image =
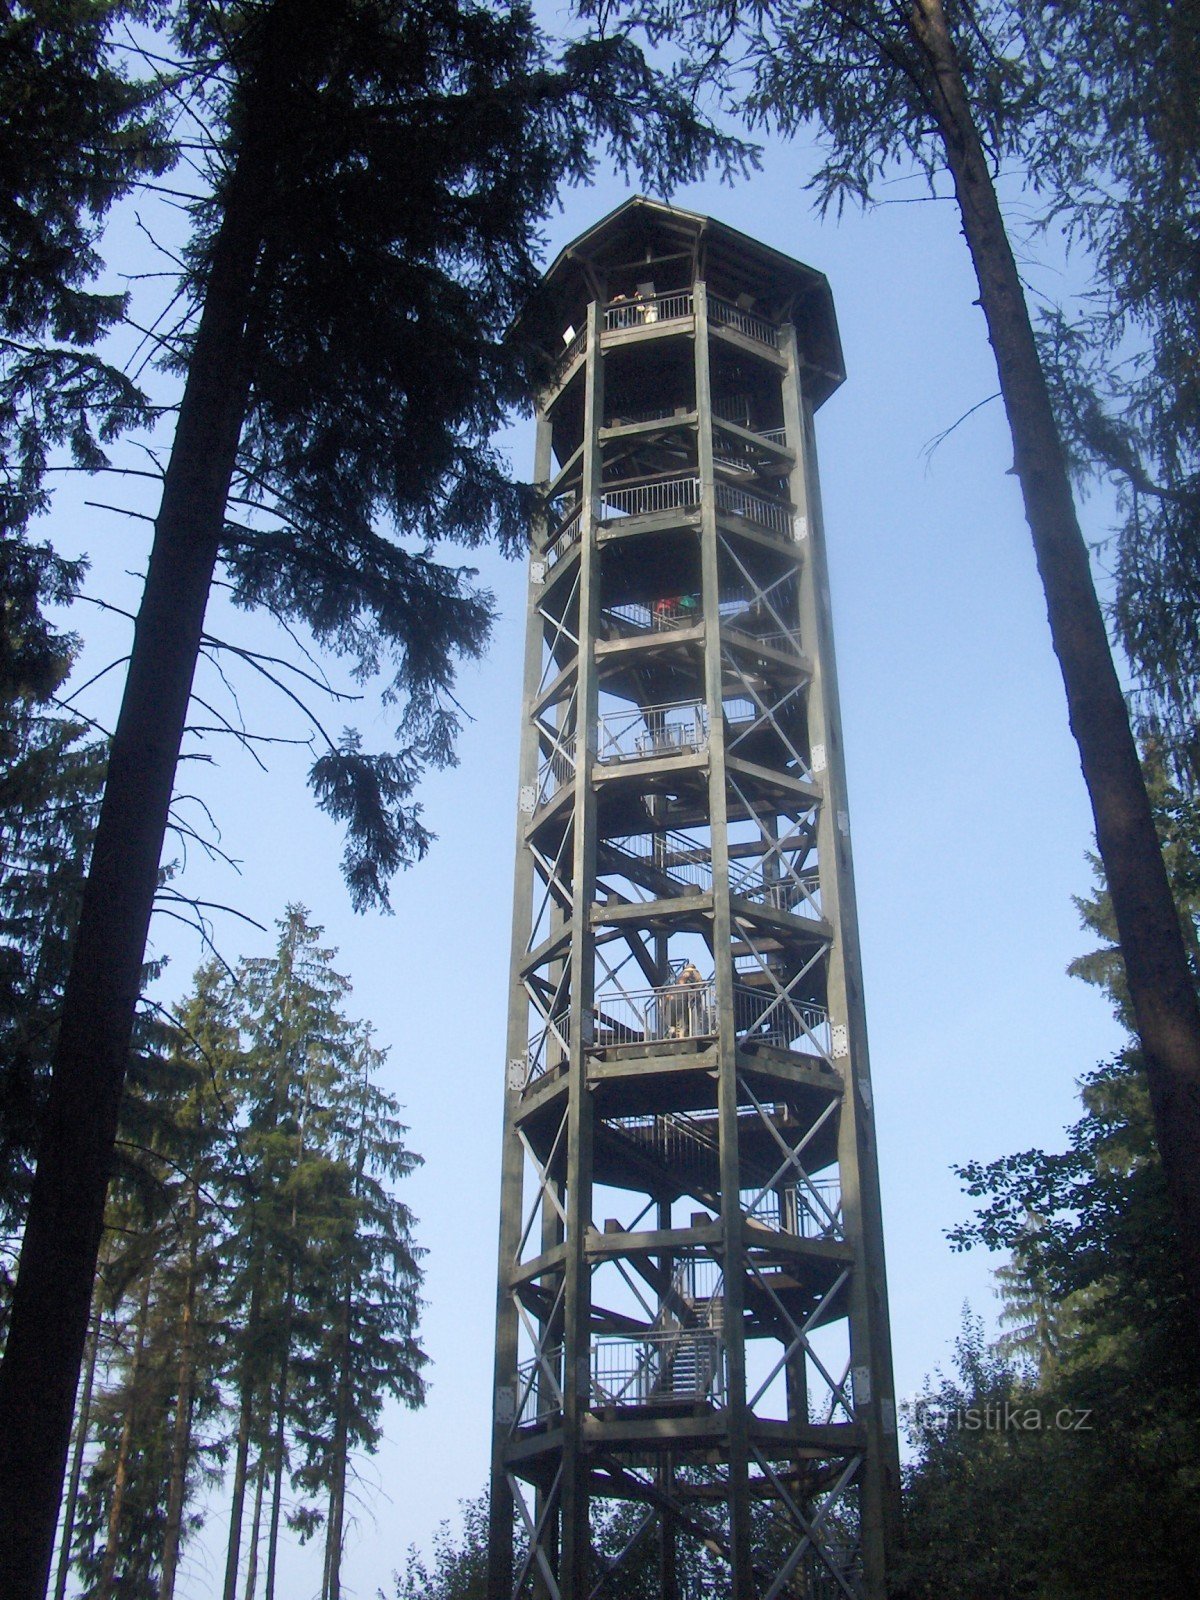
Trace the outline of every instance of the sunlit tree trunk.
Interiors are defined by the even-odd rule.
[[[88,1432],[95,1373],[98,1358],[101,1317],[101,1307],[96,1302],[88,1341],[82,1388],[77,1409],[74,1446],[63,1514],[63,1523],[53,1600],[64,1600],[70,1566],[74,1526]]]
[[[194,1173],[191,1181],[188,1209],[187,1261],[180,1318],[180,1345],[176,1405],[174,1418],[159,1600],[173,1600],[191,1441],[191,1418],[195,1363],[195,1308],[199,1246],[199,1181]]]
[[[107,1528],[106,1546],[94,1600],[112,1600],[120,1545],[120,1529],[129,1474],[129,1461],[135,1430],[138,1420],[144,1347],[149,1316],[151,1276],[148,1272],[144,1280],[135,1323],[135,1344],[128,1391],[129,1399],[119,1439]]]
[[[333,1433],[330,1443],[330,1481],[326,1539],[324,1600],[340,1600],[340,1567],[344,1534],[344,1516],[349,1444],[349,1414],[352,1395],[352,1342],[353,1288],[349,1282],[345,1290],[341,1310],[339,1344],[337,1356],[337,1390]]]
[[[264,1448],[260,1453],[255,1471],[255,1492],[252,1519],[252,1531],[247,1566],[247,1574],[243,1600],[254,1600],[256,1591],[263,1502],[268,1466],[267,1452]]]

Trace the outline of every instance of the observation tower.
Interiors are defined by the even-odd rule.
[[[844,376],[832,298],[824,276],[713,220],[637,197],[581,235],[552,265],[531,328],[553,363],[538,409],[535,475],[547,495],[530,556],[505,1108],[492,1462],[489,1600],[600,1600],[618,1570],[653,1563],[662,1600],[703,1592],[743,1600],[881,1600],[899,1477],[874,1129],[813,417]]]

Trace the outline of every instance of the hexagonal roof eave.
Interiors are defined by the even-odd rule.
[[[779,321],[789,317],[796,322],[806,370],[805,389],[817,407],[844,381],[845,372],[832,292],[824,274],[713,218],[637,195],[625,201],[562,248],[543,276],[544,297],[534,323],[545,326],[546,345],[552,349],[565,315],[569,321],[588,300],[607,297],[604,282],[606,253],[628,236],[677,235],[681,249],[690,249],[705,274],[724,275],[754,291]]]

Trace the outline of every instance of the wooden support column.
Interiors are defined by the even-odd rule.
[[[525,837],[533,806],[525,802],[536,790],[540,758],[537,731],[532,712],[542,671],[543,627],[538,609],[542,586],[532,563],[527,589],[525,654],[519,765],[520,796],[517,815],[510,965],[510,990],[506,1056],[491,1459],[488,1600],[510,1600],[513,1584],[513,1499],[505,1471],[505,1451],[520,1394],[517,1381],[518,1317],[512,1294],[512,1278],[523,1220],[524,1154],[516,1129],[528,1053],[528,998],[518,975],[530,939],[533,907],[534,862]],[[551,464],[551,427],[547,413],[539,410],[535,451],[535,482],[549,481]],[[535,544],[544,543],[545,523],[532,529]]]
[[[578,664],[576,771],[574,803],[573,907],[571,921],[571,977],[564,1334],[561,1587],[562,1600],[589,1600],[591,1559],[588,1470],[581,1429],[589,1409],[591,1385],[590,1325],[591,1299],[586,1243],[591,1217],[593,1121],[587,1078],[593,1032],[595,954],[591,918],[596,876],[596,799],[592,776],[598,725],[598,682],[595,655],[599,618],[599,556],[597,538],[600,504],[601,454],[599,434],[603,419],[602,305],[593,301],[588,308],[582,483],[583,524],[580,563],[580,652]]]
[[[899,1518],[899,1466],[894,1383],[891,1361],[882,1224],[874,1135],[874,1120],[844,758],[839,714],[830,596],[811,410],[802,392],[794,327],[784,328],[784,349],[788,365],[783,387],[786,433],[797,454],[790,487],[803,559],[800,594],[802,636],[814,666],[808,700],[808,722],[814,777],[825,790],[818,823],[818,856],[823,914],[834,931],[828,959],[827,994],[834,1062],[845,1084],[839,1123],[838,1158],[845,1235],[858,1251],[850,1284],[849,1340],[856,1420],[865,1425],[868,1444],[861,1472],[861,1512],[865,1590],[868,1600],[884,1600],[886,1546]]]
[[[705,693],[708,721],[708,784],[713,886],[713,943],[716,1001],[721,1024],[717,1042],[718,1112],[727,1397],[729,1514],[732,1561],[732,1600],[754,1600],[748,1468],[748,1426],[743,1321],[746,1260],[740,1202],[740,1168],[738,1146],[738,1099],[728,849],[725,739],[723,711],[717,516],[712,441],[712,404],[707,293],[704,283],[695,284],[695,362],[699,472],[701,487],[701,559],[703,588]]]

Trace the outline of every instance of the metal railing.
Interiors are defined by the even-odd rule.
[[[707,1037],[715,1033],[717,1022],[716,994],[713,979],[694,983],[676,982],[647,989],[629,991],[619,986],[596,992],[594,1037],[596,1045],[616,1045]]]
[[[809,1239],[841,1240],[844,1236],[841,1209],[840,1183],[837,1179],[807,1179],[805,1183],[792,1183],[761,1191],[742,1190],[741,1205],[752,1220],[775,1231]]]
[[[551,371],[550,382],[551,389],[559,386],[576,359],[587,349],[587,331],[586,327],[572,337],[563,353],[557,360]]]
[[[685,835],[672,831],[657,834],[646,834],[608,841],[607,848],[614,856],[626,856],[633,864],[651,866],[681,888],[694,888],[706,891],[712,887],[712,864],[710,847],[696,844]]]
[[[535,809],[545,804],[565,785],[573,781],[576,773],[575,756],[575,740],[572,736],[554,749],[539,768]]]
[[[813,872],[794,875],[787,873],[777,878],[764,880],[758,867],[752,866],[730,879],[730,893],[782,912],[817,919],[822,915],[819,902],[820,875]]]
[[[670,631],[691,626],[702,619],[701,598],[699,594],[693,593],[659,598],[653,602],[635,602],[619,606],[602,608],[601,616],[610,637],[617,638],[633,637],[650,632]]]
[[[634,1339],[601,1337],[592,1343],[592,1405],[600,1406],[692,1405],[710,1400],[719,1405],[723,1402],[725,1380],[723,1344],[716,1332],[706,1327],[652,1329]]]
[[[520,1401],[513,1427],[531,1424],[557,1414],[561,1410],[562,1400],[558,1376],[561,1371],[561,1347],[544,1352],[542,1361],[533,1358],[520,1364],[517,1370],[517,1391]]]
[[[706,707],[700,703],[683,703],[645,707],[633,706],[602,714],[599,719],[597,759],[604,765],[701,751],[707,747],[708,729]]]
[[[602,488],[600,494],[600,515],[602,522],[620,518],[645,515],[699,506],[701,489],[699,476],[689,475],[684,477],[640,483],[618,484]]]
[[[754,701],[747,697],[729,694],[722,700],[722,709],[725,720],[732,727],[755,721],[759,713]]]
[[[547,568],[551,568],[568,553],[571,548],[581,540],[583,520],[581,506],[571,514],[567,521],[557,528],[549,539],[543,553],[543,559]]]
[[[607,332],[690,318],[694,312],[693,291],[689,290],[649,295],[636,294],[630,297],[618,297],[606,307],[604,327]]]
[[[719,1183],[719,1141],[716,1118],[683,1112],[668,1112],[647,1116],[614,1119],[608,1126],[616,1133],[635,1146],[642,1155],[651,1154],[658,1165],[669,1170],[677,1178],[697,1180],[703,1187],[710,1188]],[[694,1273],[687,1292],[693,1300],[703,1292],[696,1288]],[[694,1259],[690,1265],[699,1268]]]
[[[525,1083],[522,1088],[527,1088],[544,1074],[565,1064],[569,1053],[570,1023],[569,1012],[564,1010],[549,1019],[539,1014],[535,1025],[531,1030],[527,1051]]]
[[[779,333],[777,328],[766,319],[710,293],[708,297],[709,317],[715,323],[730,327],[746,337],[774,349],[779,348]]]
[[[717,482],[715,486],[716,502],[718,509],[732,515],[739,516],[785,538],[791,538],[793,530],[793,513],[790,505],[766,499],[762,496],[732,485]]]
[[[729,433],[717,426],[713,431],[713,454],[715,462],[735,470],[752,472],[758,470],[763,461],[763,453],[752,441]],[[757,438],[769,443],[786,445],[786,431],[781,428],[768,430],[752,429]]]
[[[829,1023],[827,1009],[814,1003],[799,1001],[770,987],[761,987],[734,983],[735,1032],[741,1044],[764,1045],[812,1056],[830,1061]],[[755,968],[760,965],[754,957]]]

